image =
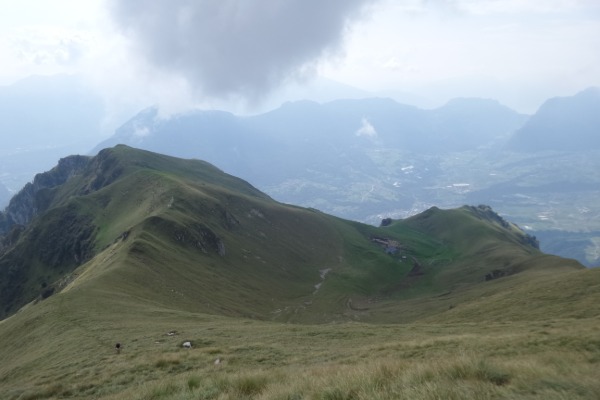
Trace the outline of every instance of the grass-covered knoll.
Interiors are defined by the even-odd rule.
[[[455,257],[453,261],[462,268],[449,269],[443,272],[444,279],[451,279],[448,273],[453,273],[458,280],[465,282],[466,275],[473,278],[473,274],[465,272],[478,270],[486,274],[491,273],[487,280],[518,273],[526,269],[540,268],[549,269],[556,265],[555,259],[561,266],[576,269],[582,268],[577,262],[558,258],[548,258],[539,251],[539,244],[535,238],[525,233],[517,226],[505,220],[492,211],[489,207],[481,205],[477,207],[467,206],[451,210],[440,210],[434,207],[422,213],[400,222],[404,226],[411,227],[426,235],[436,237],[454,251]]]
[[[24,304],[28,294],[37,300],[0,323],[0,399],[77,398],[126,399],[256,399],[499,398],[598,398],[599,388],[595,378],[599,359],[600,271],[582,269],[576,262],[542,254],[530,238],[483,206],[448,210],[432,209],[418,216],[376,227],[343,220],[318,212],[275,202],[246,183],[200,161],[176,159],[120,146],[93,157],[84,172],[43,194],[48,208],[28,225],[4,237],[0,268],[10,265],[14,286],[4,284],[2,294],[10,287]],[[1,304],[6,313],[14,312],[17,302]],[[113,350],[116,342],[124,344],[120,355]],[[183,341],[192,341],[192,349],[181,349]]]

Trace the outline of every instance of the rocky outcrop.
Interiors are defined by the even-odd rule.
[[[120,161],[118,156],[113,149],[105,149],[100,151],[97,156],[92,158],[86,167],[85,174],[89,180],[85,186],[81,191],[80,194],[85,195],[99,190],[107,186],[115,181],[121,176],[124,171],[124,168]]]
[[[381,220],[380,227],[384,227],[389,226],[391,225],[393,221],[392,218],[385,218]]]
[[[402,249],[402,245],[397,241],[389,238],[373,236],[370,238],[371,242],[375,243],[384,249],[387,254],[394,255],[398,254],[401,249]]]
[[[488,281],[500,278],[508,275],[506,271],[496,269],[485,275],[485,281]]]
[[[156,232],[161,235],[165,235],[182,246],[196,249],[205,254],[217,254],[223,257],[226,253],[225,244],[221,238],[208,226],[200,222],[192,223],[188,225],[166,218],[159,216],[151,216],[144,221],[148,230]]]
[[[45,299],[62,288],[62,278],[94,256],[97,230],[90,216],[85,214],[73,204],[52,209],[44,214],[44,223],[32,223],[25,227],[21,225],[14,225],[8,233],[0,237],[0,315],[1,319],[17,310],[26,303],[36,298]]]
[[[73,177],[82,173],[89,163],[90,158],[86,156],[75,155],[59,159],[58,165],[49,171],[35,175],[33,182],[26,184],[20,192],[13,197],[4,212],[0,213],[0,235],[8,232],[13,225],[26,225],[38,214],[46,210],[51,199],[51,192],[48,190],[63,184]]]
[[[416,259],[416,258],[413,257],[413,266],[409,272],[408,276],[411,277],[420,276],[425,274],[421,265]]]
[[[488,205],[478,205],[477,207],[471,206],[463,206],[468,209],[475,215],[482,219],[490,221],[497,224],[506,229],[509,230],[513,227],[518,233],[518,239],[520,243],[527,245],[539,250],[540,246],[539,242],[536,237],[523,232],[517,225],[509,223],[499,215]]]
[[[477,207],[473,206],[464,206],[468,209],[475,215],[482,219],[494,222],[506,229],[510,228],[510,224],[495,212],[490,206],[486,205],[478,205]]]
[[[223,257],[226,253],[224,244],[220,237],[212,230],[203,224],[198,223],[183,229],[180,226],[174,233],[174,238],[179,242],[185,245],[190,245],[200,250],[204,253],[209,253],[214,252]]]

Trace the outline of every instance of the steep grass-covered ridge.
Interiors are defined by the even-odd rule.
[[[0,263],[3,279],[2,310],[5,317],[32,300],[44,299],[64,289],[84,283],[97,286],[103,282],[90,279],[105,270],[115,270],[104,279],[117,275],[122,289],[153,301],[165,301],[191,310],[230,315],[243,315],[266,319],[326,321],[345,318],[348,311],[356,318],[372,318],[372,312],[356,313],[352,311],[378,308],[355,305],[446,291],[469,284],[475,285],[543,265],[539,261],[573,268],[577,263],[541,255],[535,241],[485,207],[466,207],[456,210],[431,209],[417,216],[379,228],[342,220],[311,210],[277,203],[244,181],[228,175],[208,164],[197,160],[183,160],[118,145],[76,165],[77,169],[61,184],[42,188],[28,198],[37,211],[27,225],[14,224],[4,237]],[[107,267],[113,259],[122,260],[112,269]]]

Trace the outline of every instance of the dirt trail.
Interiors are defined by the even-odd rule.
[[[315,289],[316,290],[312,293],[315,294],[316,294],[320,288],[325,279],[326,275],[331,271],[331,268],[326,268],[324,269],[319,270],[320,274],[321,282],[318,283],[314,285]]]

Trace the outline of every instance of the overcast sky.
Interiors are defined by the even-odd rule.
[[[145,105],[157,104],[177,111],[191,105],[237,110],[243,105],[251,111],[269,103],[270,96],[290,84],[309,85],[319,76],[374,93],[421,99],[421,104],[438,105],[453,97],[470,96],[494,98],[519,111],[531,113],[548,97],[573,94],[589,86],[600,86],[600,0],[218,0],[0,0],[0,85],[7,85],[31,74],[77,73],[83,75],[114,104]]]

